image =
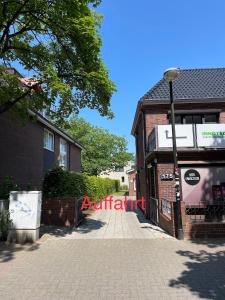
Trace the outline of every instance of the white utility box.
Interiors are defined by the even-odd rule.
[[[39,237],[39,232],[41,215],[42,191],[12,191],[10,194],[10,200],[9,207],[10,217],[12,221],[12,228],[9,235],[9,239],[16,239],[17,242],[22,243],[28,242],[32,242],[36,241]]]

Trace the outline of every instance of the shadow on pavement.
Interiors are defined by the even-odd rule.
[[[22,251],[34,251],[39,249],[40,245],[35,243],[36,244],[31,244],[21,245],[13,243],[9,244],[7,244],[3,242],[1,242],[0,245],[0,263],[5,263],[10,261],[15,258],[16,253]]]
[[[106,223],[99,220],[92,219],[92,217],[93,211],[87,210],[88,211],[84,211],[84,218],[78,227],[70,227],[50,226],[44,226],[46,225],[41,226],[40,232],[41,240],[47,239],[53,237],[51,238],[63,237],[67,235],[73,234],[74,232],[78,232],[82,234],[85,234],[95,230],[97,230],[104,226]]]
[[[197,239],[191,239],[190,242],[198,245],[205,245],[210,248],[215,248],[223,246],[225,246],[225,238],[197,238],[199,239],[195,238]]]
[[[104,226],[106,223],[102,221],[89,218],[85,220],[81,225],[82,226],[80,226],[74,230],[74,232],[78,232],[82,234],[85,234],[95,230],[97,230]]]
[[[188,259],[189,260],[185,262],[186,270],[182,272],[178,278],[174,280],[170,280],[170,287],[177,288],[186,288],[200,298],[209,299],[225,299],[225,252],[221,251],[213,252],[202,250],[197,253],[189,251],[184,251],[178,250],[177,254]]]

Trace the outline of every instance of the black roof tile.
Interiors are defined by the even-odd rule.
[[[225,68],[210,68],[208,69],[181,69],[179,76],[173,83],[174,99],[180,99],[178,100],[189,99],[196,100],[200,99],[215,98],[225,98]],[[169,93],[168,82],[162,79],[140,99],[141,101],[152,100],[165,100],[169,99]]]

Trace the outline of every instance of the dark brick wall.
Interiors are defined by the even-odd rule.
[[[71,144],[70,143],[70,148],[69,155],[70,159],[69,168],[71,171],[81,171],[81,149]]]
[[[169,164],[164,163],[166,164],[157,164],[156,173],[157,194],[157,199],[158,197],[161,201],[164,198],[170,201],[174,201],[175,199],[175,191],[174,184],[175,184],[174,180],[161,180],[160,175],[162,173],[173,173],[173,164]]]
[[[6,113],[0,115],[0,181],[6,176],[12,176],[18,184],[26,187],[28,184],[39,189],[43,173],[43,127],[37,122],[32,122],[28,121],[24,126],[21,121],[13,119]]]

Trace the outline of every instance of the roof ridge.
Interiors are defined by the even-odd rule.
[[[225,67],[208,67],[206,68],[183,68],[185,69],[180,68],[180,71],[186,71],[201,70],[225,70]]]

